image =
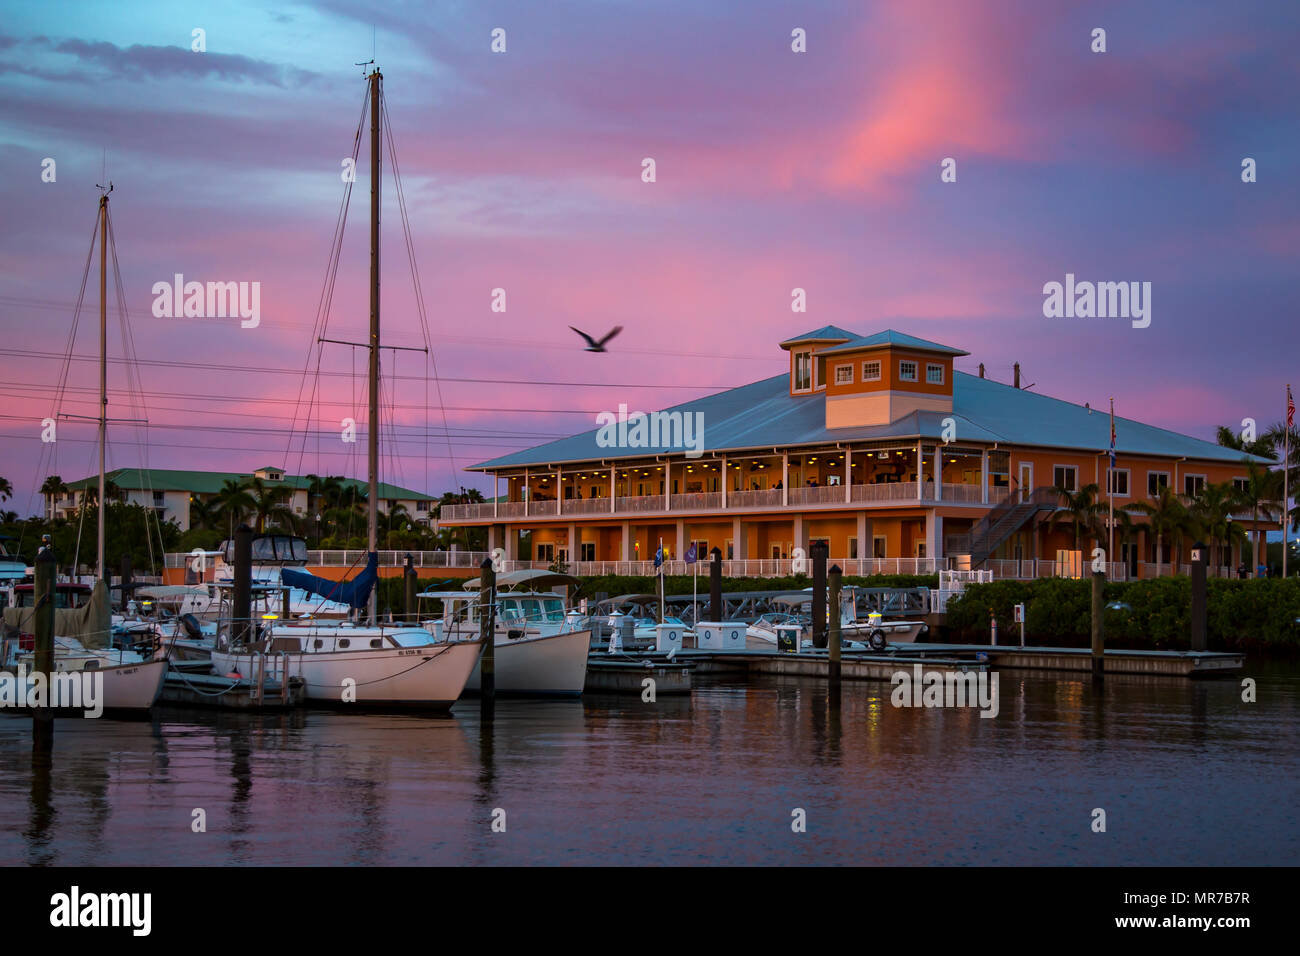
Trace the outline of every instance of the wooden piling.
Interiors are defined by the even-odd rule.
[[[416,596],[417,590],[417,578],[413,563],[413,556],[408,552],[405,557],[405,565],[403,573],[404,589],[404,609],[406,622],[414,625],[418,619],[417,600]]]
[[[1204,651],[1208,649],[1207,634],[1207,576],[1206,549],[1204,544],[1197,542],[1192,549],[1190,567],[1191,598],[1190,615],[1190,650],[1195,651]]]
[[[485,559],[481,565],[479,608],[480,639],[485,643],[480,660],[480,692],[481,712],[488,716],[494,711],[495,697],[495,574],[491,559]]]
[[[1091,670],[1093,682],[1100,683],[1104,678],[1104,586],[1106,579],[1105,573],[1099,571],[1092,574],[1091,601]]]
[[[719,548],[715,547],[711,550],[710,575],[710,608],[709,621],[713,623],[721,623],[725,617],[723,607],[721,578],[722,580],[722,554]]]
[[[826,627],[827,619],[826,594],[828,548],[819,541],[811,547],[813,578],[812,593],[812,641],[814,648],[822,649],[827,647]]]
[[[829,649],[828,662],[828,702],[832,710],[838,709],[841,701],[841,621],[840,608],[842,588],[842,569],[837,565],[830,567],[828,575],[830,615],[828,645]]]
[[[241,525],[235,530],[234,541],[234,570],[232,596],[232,618],[230,628],[230,645],[235,646],[246,645],[252,641],[256,631],[252,626],[251,567],[251,544],[253,532],[247,525]]]
[[[44,706],[33,709],[33,747],[38,751],[52,750],[54,726],[52,704],[52,675],[54,671],[54,641],[57,567],[52,545],[46,543],[39,550],[35,560],[34,599],[34,631],[35,637],[33,667],[36,674],[43,675],[46,689]]]

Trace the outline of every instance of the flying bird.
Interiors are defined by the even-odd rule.
[[[593,352],[606,352],[605,345],[622,330],[622,326],[615,326],[611,331],[598,341],[594,339],[586,333],[574,327],[570,326],[571,329],[582,337],[587,343],[587,347],[584,351]]]

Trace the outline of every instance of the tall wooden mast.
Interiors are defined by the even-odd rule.
[[[370,267],[369,403],[368,440],[368,496],[367,519],[368,551],[377,551],[377,515],[379,503],[378,470],[379,403],[380,341],[380,270],[381,132],[381,73],[376,67],[369,75],[371,124],[370,203],[371,252]],[[377,589],[371,592],[368,610],[370,623],[376,623]]]

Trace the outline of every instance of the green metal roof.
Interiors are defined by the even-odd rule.
[[[183,491],[200,494],[216,494],[228,479],[243,482],[253,479],[253,473],[242,473],[155,469],[123,468],[109,472],[105,477],[119,488],[126,490]],[[434,500],[431,496],[390,484],[379,482],[379,496],[381,500]],[[308,489],[311,481],[306,477],[285,474],[282,480],[271,484],[304,490]],[[98,475],[67,483],[70,490],[76,490],[97,486]],[[342,483],[345,488],[365,491],[368,483],[346,477]],[[278,466],[272,466],[269,470],[282,471]]]

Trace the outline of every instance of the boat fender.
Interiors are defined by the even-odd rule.
[[[872,649],[878,651],[882,650],[886,647],[887,643],[885,632],[881,629],[877,628],[871,632],[869,639],[870,645]]]

